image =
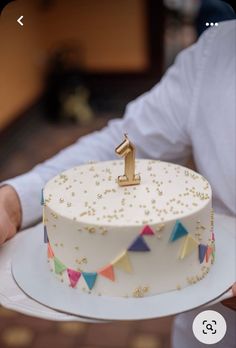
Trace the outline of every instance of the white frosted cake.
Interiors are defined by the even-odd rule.
[[[124,160],[116,160],[78,166],[62,173],[48,182],[43,191],[42,202],[44,206],[43,216],[45,241],[48,245],[48,258],[51,270],[62,284],[59,286],[70,286],[76,291],[83,291],[96,295],[128,297],[137,297],[148,296],[183,288],[199,281],[208,273],[215,256],[213,226],[212,199],[211,187],[205,178],[191,170],[179,165],[153,160],[136,160],[136,171],[141,177],[140,185],[118,186],[117,177],[123,173]]]

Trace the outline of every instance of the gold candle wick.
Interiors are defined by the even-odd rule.
[[[124,157],[125,161],[124,175],[118,177],[118,182],[119,186],[127,186],[140,184],[141,179],[139,174],[135,174],[135,147],[130,141],[128,138],[127,134],[124,134],[125,139],[115,150],[116,154],[120,156]]]

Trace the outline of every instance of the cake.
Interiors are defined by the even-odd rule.
[[[46,185],[42,193],[44,233],[44,240],[47,245],[47,256],[51,271],[58,279],[60,286],[70,286],[75,291],[81,291],[96,295],[126,297],[138,297],[155,295],[186,287],[199,281],[207,275],[214,261],[215,255],[213,225],[212,196],[210,185],[204,177],[194,171],[179,165],[155,160],[141,159],[135,161],[137,176],[137,181],[130,185],[122,184],[124,160],[118,159],[112,161],[84,164],[68,170],[51,179]]]

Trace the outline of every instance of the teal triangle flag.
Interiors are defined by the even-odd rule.
[[[143,237],[141,235],[137,237],[130,246],[129,245],[128,251],[140,252],[142,251],[146,252],[151,250],[150,249],[146,243]]]
[[[60,274],[67,269],[66,268],[66,267],[60,260],[55,257],[54,258],[54,264],[55,272],[56,274]]]
[[[82,274],[86,283],[90,290],[93,288],[97,277],[97,273],[95,272],[87,273],[89,272],[82,272]]]
[[[44,199],[43,188],[41,191],[41,205],[44,205]]]
[[[177,220],[172,231],[169,241],[171,241],[172,242],[177,240],[188,234],[188,231],[187,230],[181,222]]]

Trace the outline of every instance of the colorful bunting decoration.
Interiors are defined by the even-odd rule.
[[[142,237],[144,235],[155,235],[154,231],[153,231],[149,225],[148,225],[144,226],[144,227],[141,232]]]
[[[146,243],[143,237],[141,235],[137,237],[130,246],[129,245],[128,251],[139,252],[145,252],[150,251],[150,249]]]
[[[187,256],[195,249],[198,247],[198,242],[190,235],[188,235],[185,239],[181,250],[179,258],[182,259],[183,259]]]
[[[68,268],[67,271],[68,276],[70,281],[71,287],[73,287],[73,289],[76,285],[81,275],[81,273],[74,270]]]
[[[128,252],[149,252],[150,250],[143,236],[148,236],[155,235],[155,233],[151,227],[147,225],[143,227],[139,235],[131,244],[128,249],[122,252],[118,257],[114,259],[112,263],[102,268],[96,272],[81,272],[68,268],[55,256],[49,241],[46,227],[44,224],[44,242],[48,244],[47,251],[48,258],[54,260],[54,269],[56,274],[62,274],[66,269],[71,287],[75,288],[82,274],[89,289],[92,290],[95,284],[98,274],[114,282],[115,280],[115,276],[114,267],[118,268],[125,272],[130,273],[132,272],[132,266],[129,257]],[[211,234],[212,246],[200,244],[190,235],[185,227],[181,222],[177,220],[172,231],[169,241],[173,242],[185,236],[180,252],[179,258],[183,259],[191,253],[198,247],[198,255],[200,264],[205,261],[208,262],[211,255],[212,255],[212,263],[215,258],[214,233]],[[42,193],[42,202],[44,202],[43,197],[43,190]],[[44,217],[44,212],[43,215],[43,222],[45,222]]]
[[[127,251],[126,250],[112,262],[112,265],[128,273],[130,273],[132,272],[132,268]]]
[[[115,281],[115,277],[113,267],[112,265],[109,265],[105,267],[98,271],[99,274],[107,278],[112,281]]]
[[[44,197],[43,188],[41,191],[41,205],[44,205]]]
[[[47,229],[45,225],[44,226],[44,243],[48,243],[49,242],[48,238]]]
[[[50,259],[54,258],[54,254],[52,249],[50,243],[48,243],[48,247],[47,252],[48,258]]]
[[[177,240],[181,238],[186,235],[188,235],[188,231],[187,230],[181,222],[177,220],[172,231],[169,241],[172,242]]]
[[[90,290],[93,288],[97,277],[97,273],[95,272],[87,273],[89,272],[82,272],[83,277],[86,283]]]
[[[200,263],[204,263],[202,262],[204,261],[207,249],[207,245],[199,244],[199,259]]]
[[[67,268],[61,261],[54,256],[54,266],[55,272],[56,274],[60,274],[66,270]]]
[[[210,261],[209,260],[209,258],[212,253],[213,249],[209,246],[208,245],[206,252],[206,262]]]

